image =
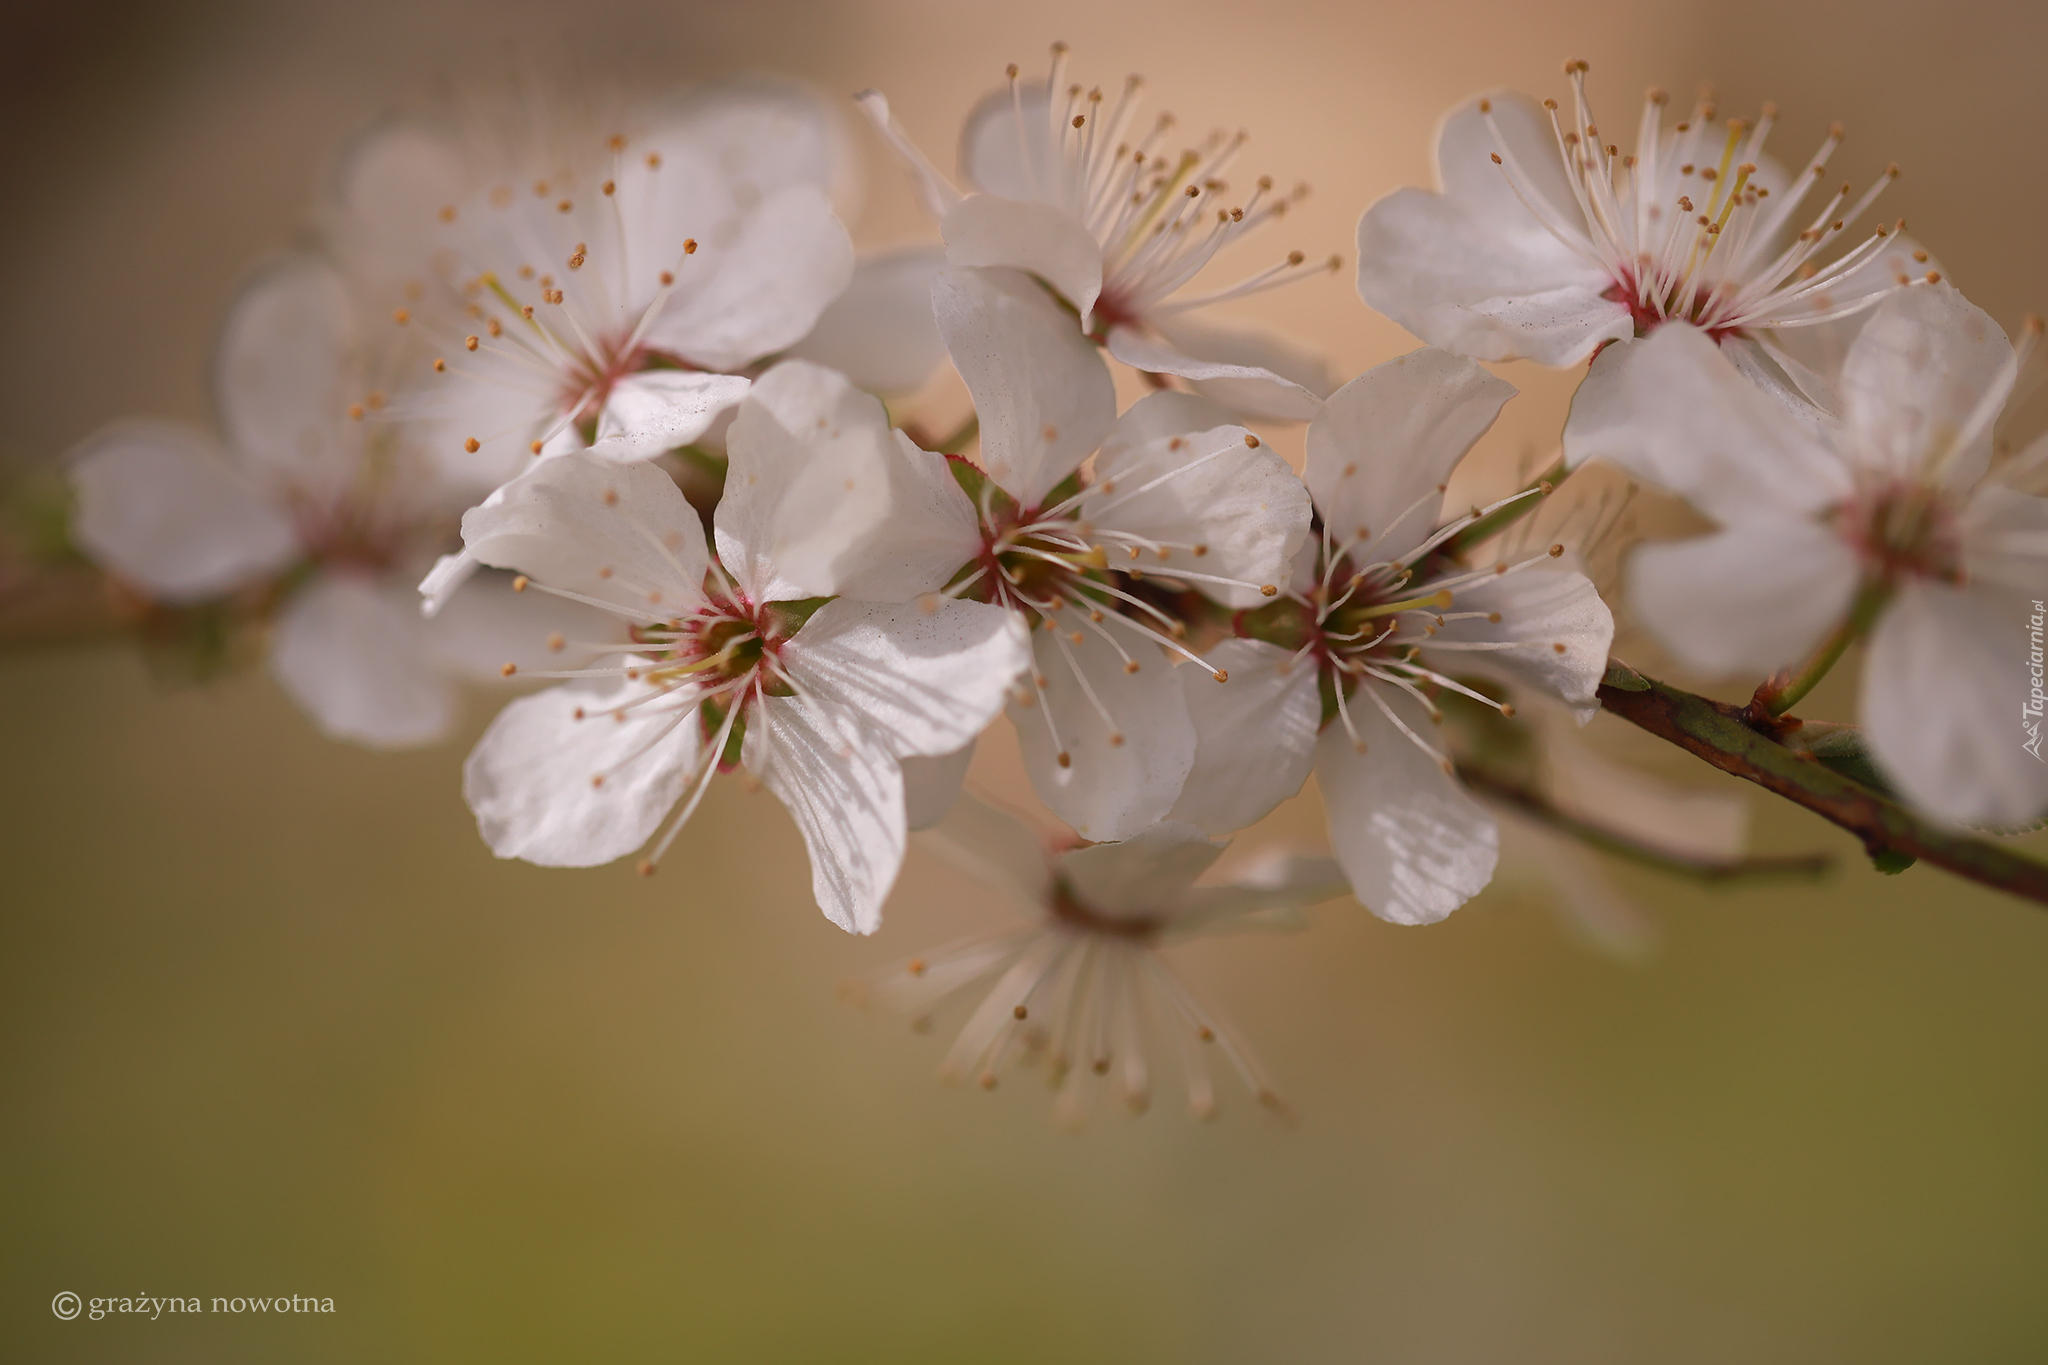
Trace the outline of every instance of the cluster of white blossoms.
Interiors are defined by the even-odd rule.
[[[1441,921],[1494,878],[1503,792],[1525,813],[1573,762],[1558,731],[1595,715],[1616,623],[1585,565],[1597,538],[1536,511],[1577,466],[1596,459],[1687,500],[1717,528],[1694,539],[1635,547],[1622,577],[1635,622],[1701,674],[1767,676],[1754,709],[1775,718],[1866,635],[1862,709],[1878,784],[1947,825],[2020,826],[2048,812],[2048,766],[2023,741],[2048,580],[2048,502],[2023,491],[2048,449],[2010,456],[1993,433],[2025,358],[1901,230],[1856,226],[1895,169],[1860,196],[1822,183],[1841,130],[1793,171],[1763,152],[1774,114],[1719,123],[1707,104],[1671,128],[1653,91],[1628,155],[1599,131],[1578,62],[1564,104],[1497,91],[1454,109],[1440,130],[1438,190],[1398,189],[1363,212],[1356,257],[1359,295],[1428,344],[1339,385],[1317,358],[1211,310],[1342,264],[1269,242],[1300,189],[1230,179],[1247,139],[1218,133],[1184,150],[1169,117],[1144,117],[1135,77],[1111,94],[1070,81],[1060,46],[1048,75],[1010,77],[966,116],[957,180],[931,162],[874,91],[856,101],[910,172],[943,242],[861,259],[842,221],[853,178],[846,124],[825,100],[770,82],[720,87],[549,125],[522,108],[457,126],[393,123],[352,149],[323,208],[324,248],[263,270],[231,311],[217,360],[221,436],[160,424],[109,428],[72,455],[76,544],[139,595],[170,607],[229,600],[266,628],[275,675],[328,734],[383,747],[434,741],[456,721],[456,678],[546,679],[502,708],[466,762],[463,791],[493,852],[552,867],[701,858],[682,832],[718,774],[741,768],[778,797],[806,841],[816,905],[846,931],[875,932],[915,829],[1016,903],[1026,926],[911,960],[862,992],[917,1016],[991,977],[944,1070],[989,1087],[1012,1064],[1043,1066],[1074,1118],[1095,1076],[1141,1109],[1152,1055],[1170,1039],[1196,1113],[1213,1109],[1212,1048],[1261,1100],[1278,1103],[1252,1051],[1158,957],[1160,945],[1220,930],[1294,923],[1305,906],[1346,893],[1389,922]],[[1515,392],[1480,361],[1585,367],[1555,470],[1485,507],[1447,507],[1446,485]],[[1232,837],[1299,793],[1315,774],[1332,856],[1278,856],[1205,882]],[[962,792],[979,736],[1006,713],[1043,817],[1039,834]],[[905,403],[948,360],[974,404],[957,441],[917,437]],[[1258,434],[1259,422],[1307,423],[1300,472]],[[1713,809],[1714,847],[1739,849],[1739,816]],[[1151,391],[1120,410],[1114,359]],[[1706,836],[1673,830],[1672,857]]]

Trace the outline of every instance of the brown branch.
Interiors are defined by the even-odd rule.
[[[1457,778],[1470,791],[1601,851],[1670,875],[1709,884],[1777,878],[1817,878],[1829,872],[1833,860],[1823,854],[1730,858],[1702,858],[1669,850],[1565,811],[1534,788],[1478,766],[1462,762],[1457,765]]]
[[[1699,757],[1718,769],[1752,782],[1818,814],[1857,836],[1871,858],[1902,868],[1905,860],[1922,860],[1974,881],[2048,906],[2048,866],[1984,839],[1949,831],[1827,767],[1811,755],[1787,747],[1746,724],[1746,709],[1707,699],[1646,677],[1620,663],[1611,663],[1597,697],[1605,709]]]

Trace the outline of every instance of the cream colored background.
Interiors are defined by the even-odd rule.
[[[327,745],[260,675],[199,693],[161,690],[121,648],[0,659],[0,1040],[6,1338],[36,1361],[1091,1360],[1513,1362],[2033,1361],[2048,1352],[2048,917],[1922,869],[1883,880],[1820,824],[1762,807],[1766,849],[1835,849],[1846,865],[1828,885],[1718,894],[1620,872],[1666,930],[1657,959],[1623,968],[1572,946],[1540,902],[1497,888],[1437,929],[1399,930],[1335,903],[1306,935],[1198,945],[1179,960],[1256,1041],[1303,1117],[1290,1131],[1240,1102],[1202,1128],[1173,1104],[1061,1137],[1033,1085],[957,1094],[931,1080],[942,1044],[836,1003],[835,983],[1001,916],[970,886],[915,855],[881,937],[851,941],[806,907],[801,844],[772,800],[723,783],[657,880],[495,863],[476,841],[456,784],[466,740],[400,757]],[[935,154],[974,95],[1063,36],[1084,80],[1141,70],[1188,127],[1247,126],[1256,137],[1246,168],[1312,181],[1316,197],[1257,250],[1345,251],[1366,202],[1427,172],[1431,124],[1449,102],[1488,84],[1562,93],[1561,59],[1587,57],[1604,119],[1632,121],[1643,86],[1716,80],[1729,113],[1777,98],[1788,159],[1843,119],[1847,176],[1906,166],[1885,211],[1907,216],[1965,290],[2008,325],[2047,302],[2044,11],[2024,5],[1516,4],[434,4],[13,6],[0,21],[2,450],[28,465],[124,412],[206,417],[206,357],[222,306],[250,261],[298,240],[324,166],[355,129],[426,90],[527,65],[643,82],[764,66],[842,91],[878,85]],[[47,1304],[63,1288],[82,1294],[321,1294],[341,1310],[324,1319],[56,1322]],[[1346,272],[1256,310],[1326,347],[1347,375],[1412,344],[1355,300]],[[1501,456],[1554,439],[1570,378],[1510,367],[1528,392],[1489,443]],[[882,245],[925,232],[903,181],[864,134],[872,174],[860,239]],[[1312,807],[1247,838],[1317,838]],[[1849,710],[1845,682],[1816,711]]]

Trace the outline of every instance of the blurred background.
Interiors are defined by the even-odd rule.
[[[1,655],[0,1214],[8,1355],[47,1361],[1055,1360],[1518,1362],[2041,1361],[2048,1344],[2048,915],[1925,869],[1880,878],[1825,824],[1758,801],[1758,849],[1837,853],[1828,881],[1718,892],[1611,867],[1660,938],[1647,960],[1624,964],[1580,947],[1533,883],[1504,881],[1439,928],[1395,929],[1345,901],[1320,908],[1308,933],[1195,944],[1176,963],[1251,1036],[1301,1117],[1289,1128],[1233,1092],[1213,1125],[1187,1120],[1167,1085],[1145,1118],[1103,1113],[1078,1137],[1056,1132],[1037,1086],[952,1092],[932,1079],[946,1042],[839,1003],[839,983],[1005,917],[973,886],[914,852],[882,934],[854,941],[810,910],[801,842],[772,798],[721,782],[657,880],[494,862],[461,804],[458,763],[496,701],[479,694],[464,735],[431,751],[383,756],[326,743],[258,670],[200,690],[156,679],[127,645],[97,643]],[[253,260],[307,238],[312,198],[339,147],[369,121],[455,84],[539,66],[566,79],[652,84],[752,68],[790,72],[840,94],[875,85],[942,162],[972,99],[1064,37],[1083,81],[1140,71],[1187,128],[1248,127],[1257,169],[1316,189],[1269,247],[1347,253],[1360,209],[1395,185],[1428,180],[1433,121],[1455,99],[1494,84],[1562,94],[1561,60],[1586,57],[1606,120],[1633,119],[1643,87],[1717,82],[1725,113],[1781,103],[1780,154],[1797,159],[1839,118],[1851,134],[1838,169],[1860,182],[1894,159],[1907,173],[1884,201],[2007,328],[2048,304],[2048,176],[2033,138],[2048,119],[2048,9],[2018,4],[1381,3],[1377,0],[992,5],[946,0],[203,3],[16,3],[0,12],[1,261],[0,455],[12,480],[122,413],[208,420],[207,360],[223,307]],[[1345,270],[1247,309],[1323,347],[1346,376],[1415,344],[1357,302]],[[58,1291],[97,1295],[332,1297],[332,1316],[54,1319]],[[1502,460],[1553,443],[1573,377],[1506,366],[1524,392],[1487,445]],[[856,240],[873,247],[930,236],[902,176],[862,130],[870,176]],[[1240,842],[1316,847],[1322,825],[1312,792]],[[1594,742],[1712,791],[1715,780],[1601,721]],[[1833,678],[1813,712],[1849,712],[1853,680]],[[1013,770],[1000,734],[980,762],[991,781]]]

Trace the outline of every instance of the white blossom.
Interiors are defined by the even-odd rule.
[[[1492,876],[1498,846],[1493,820],[1457,782],[1446,750],[1430,729],[1441,717],[1429,690],[1446,689],[1513,712],[1461,680],[1487,678],[1564,702],[1589,719],[1613,630],[1612,617],[1585,576],[1558,561],[1562,545],[1520,560],[1469,567],[1441,551],[1474,517],[1436,524],[1446,478],[1515,391],[1469,360],[1428,348],[1380,365],[1337,391],[1310,428],[1306,477],[1320,520],[1320,536],[1301,557],[1283,603],[1241,618],[1240,635],[1211,649],[1205,661],[1230,673],[1230,690],[1186,690],[1201,745],[1174,816],[1216,833],[1248,825],[1297,790],[1315,770],[1328,812],[1331,843],[1359,901],[1384,919],[1411,924],[1440,920],[1480,890]]]
[[[476,589],[461,595],[441,622],[420,621],[411,585],[435,551],[451,537],[466,495],[450,488],[389,416],[378,380],[384,357],[361,337],[342,275],[321,258],[295,257],[272,266],[246,288],[230,312],[215,364],[223,438],[169,423],[123,422],[98,433],[71,455],[67,470],[77,498],[73,539],[92,559],[162,603],[192,604],[237,593],[278,593],[269,660],[278,681],[329,736],[383,748],[423,744],[443,736],[456,719],[459,678],[478,676],[477,651],[505,658],[541,658],[546,636],[577,618],[562,608],[514,610]]]
[[[1052,851],[1015,820],[968,797],[936,828],[918,837],[935,852],[1001,894],[1028,921],[1016,929],[976,938],[915,958],[868,984],[858,994],[881,1008],[911,1015],[919,1032],[930,1028],[933,1013],[961,991],[994,978],[941,1065],[941,1079],[993,1089],[1011,1067],[1039,1068],[1058,1094],[1054,1114],[1064,1124],[1077,1127],[1088,1113],[1092,1076],[1105,1078],[1134,1113],[1150,1106],[1156,1049],[1169,1037],[1184,1075],[1191,1113],[1206,1120],[1217,1108],[1207,1052],[1219,1048],[1251,1094],[1270,1108],[1287,1111],[1255,1055],[1225,1018],[1206,1005],[1177,977],[1159,949],[1218,932],[1300,928],[1305,907],[1344,894],[1343,875],[1328,858],[1270,857],[1230,883],[1196,884],[1228,846],[1183,823],[1154,825],[1126,841]]]
[[[1011,710],[1034,787],[1052,810],[1090,840],[1125,838],[1165,816],[1193,760],[1194,736],[1169,659],[1193,661],[1206,686],[1229,682],[1224,672],[1195,660],[1176,617],[1142,592],[1146,580],[1199,591],[1230,607],[1250,607],[1276,594],[1309,523],[1308,495],[1288,465],[1207,400],[1183,393],[1154,393],[1118,419],[1110,376],[1098,353],[1032,278],[1014,269],[947,270],[933,289],[939,326],[980,414],[980,469],[955,461],[956,485],[931,490],[918,536],[963,566],[946,591],[1002,605],[1033,626],[1035,663]]]
[[[716,556],[707,548],[698,516],[659,467],[574,454],[543,461],[463,519],[464,542],[479,561],[530,573],[532,586],[609,611],[623,626],[595,666],[553,673],[572,681],[509,705],[479,743],[465,770],[465,793],[494,852],[552,866],[588,866],[617,859],[646,843],[676,810],[640,868],[650,873],[721,769],[741,762],[784,802],[808,842],[817,904],[841,928],[872,933],[903,854],[906,806],[899,760],[958,752],[993,718],[1028,655],[1022,624],[1009,612],[936,594],[955,561],[921,562],[883,531],[895,505],[890,481],[944,479],[943,463],[891,433],[879,403],[831,371],[788,361],[757,381],[732,428],[727,486],[715,514]]]
[[[1928,253],[1883,223],[1857,245],[1822,263],[1898,172],[1892,166],[1858,197],[1846,182],[1811,206],[1843,133],[1837,124],[1797,174],[1788,174],[1762,151],[1777,111],[1720,125],[1706,100],[1673,129],[1663,126],[1665,95],[1653,90],[1645,102],[1631,155],[1600,130],[1586,95],[1584,62],[1566,64],[1574,92],[1568,110],[1512,92],[1493,92],[1451,110],[1438,131],[1438,190],[1398,189],[1369,208],[1359,223],[1358,288],[1363,299],[1431,344],[1486,360],[1525,358],[1562,367],[1599,353],[1589,385],[1628,363],[1636,342],[1669,320],[1684,320],[1707,331],[1753,380],[1793,400],[1833,406],[1832,383],[1818,352],[1841,349],[1801,343],[1797,333],[1861,314],[1898,286],[1930,274]],[[1575,423],[1566,429],[1566,454],[1577,463]]]
[[[1235,200],[1222,177],[1242,151],[1247,135],[1213,134],[1199,150],[1169,151],[1170,114],[1144,126],[1138,116],[1140,79],[1131,76],[1116,99],[1065,81],[1065,45],[1058,45],[1045,82],[1022,81],[1013,65],[1009,85],[978,102],[962,129],[961,169],[970,189],[964,193],[908,139],[878,91],[859,95],[862,107],[915,173],[927,207],[940,221],[949,259],[956,266],[1017,268],[1038,276],[1074,309],[1082,329],[1119,360],[1149,374],[1179,376],[1240,415],[1295,420],[1311,417],[1331,385],[1322,361],[1272,336],[1195,314],[1340,265],[1336,257],[1310,263],[1301,251],[1228,287],[1200,292],[1188,287],[1222,249],[1283,214],[1308,191],[1277,192],[1270,177],[1258,177],[1250,195]]]
[[[683,101],[642,103],[621,112],[611,127],[587,119],[495,140],[479,129],[457,137],[421,124],[397,124],[364,141],[344,168],[338,231],[368,274],[392,290],[393,317],[418,335],[417,383],[404,396],[407,414],[434,429],[435,452],[487,493],[544,451],[590,448],[615,459],[643,458],[699,439],[746,392],[749,366],[802,340],[851,279],[854,252],[829,198],[840,160],[827,111],[800,89],[761,86],[714,90]]]
[[[1793,665],[1836,630],[1869,628],[1860,707],[1871,747],[1886,774],[1913,803],[1950,822],[2013,826],[2048,810],[2048,769],[2025,748],[2029,634],[2048,584],[2048,502],[2010,486],[2025,465],[1994,466],[1992,431],[2018,374],[2019,357],[1997,324],[1948,285],[1935,285],[1889,299],[1864,325],[1842,366],[1842,414],[1791,414],[1744,383],[1704,333],[1684,325],[1660,330],[1622,384],[1578,404],[1587,450],[1685,498],[1720,526],[1712,535],[1638,549],[1630,564],[1630,598],[1640,621],[1686,665],[1712,675]]]

